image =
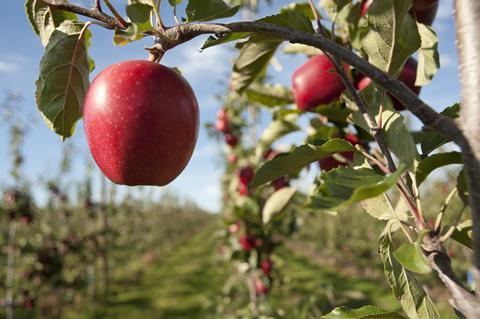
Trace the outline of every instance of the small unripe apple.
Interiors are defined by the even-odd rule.
[[[319,163],[321,170],[326,172],[341,166],[345,166],[348,165],[337,160],[332,156],[329,156],[319,161]],[[345,140],[349,141],[354,146],[361,143],[358,137],[350,133],[345,135]],[[354,152],[352,151],[348,151],[346,152],[342,152],[341,155],[346,159],[350,161],[353,160],[354,156]]]
[[[263,273],[268,276],[270,273],[273,267],[273,263],[270,259],[266,259],[262,261],[260,266]]]
[[[225,143],[231,147],[234,147],[238,145],[238,137],[234,135],[231,133],[227,133],[224,135]]]
[[[193,152],[197,139],[199,123],[199,112],[196,98],[188,82],[177,72],[160,64],[141,60],[119,62],[102,71],[92,83],[86,95],[83,108],[84,126],[88,144],[94,159],[104,174],[114,183],[129,185],[166,185],[176,178],[186,166]]]
[[[417,67],[418,63],[414,58],[410,57],[406,62],[399,76],[398,75],[398,80],[405,84],[406,86],[416,94],[419,95],[422,87],[415,86],[416,77],[417,73]],[[362,77],[356,85],[359,92],[372,83],[372,80],[368,77]],[[400,111],[405,110],[404,105],[397,99],[390,95],[392,99],[393,105],[396,110]]]
[[[332,102],[339,98],[340,94],[344,91],[345,87],[334,66],[326,55],[319,55],[309,59],[309,60],[294,72],[292,79],[292,88],[296,104],[298,109],[304,111],[309,111],[320,105]],[[348,70],[348,66],[344,65],[345,69]]]

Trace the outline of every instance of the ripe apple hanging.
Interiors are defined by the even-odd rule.
[[[188,82],[178,72],[159,64],[142,60],[134,60],[117,63],[102,71],[91,84],[86,96],[83,110],[85,131],[89,147],[94,159],[104,174],[114,183],[129,185],[166,185],[176,178],[186,166],[193,152],[197,140],[199,123],[199,111],[195,96]]]
[[[336,71],[334,66],[327,56],[322,54],[311,58],[294,72],[292,79],[292,88],[296,104],[298,109],[304,111],[308,111],[322,104],[330,103],[339,98],[340,94],[344,91],[345,87],[340,77]],[[348,66],[344,65],[345,69],[348,69]]]

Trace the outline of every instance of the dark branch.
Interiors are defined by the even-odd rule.
[[[124,29],[125,27],[115,18],[108,15],[101,11],[96,7],[92,9],[88,9],[74,4],[69,3],[59,0],[41,0],[46,4],[55,9],[68,11],[103,22],[109,29]]]
[[[452,269],[450,259],[446,253],[438,237],[431,237],[427,236],[422,246],[426,254],[432,268],[437,272],[440,279],[450,292],[453,298],[451,302],[453,307],[463,314],[466,318],[471,319],[480,318],[480,303],[477,297],[465,288],[460,280],[456,276]]]
[[[356,68],[361,72],[368,76],[380,86],[390,93],[404,104],[406,108],[421,120],[425,125],[433,128],[439,133],[457,141],[462,140],[462,133],[453,120],[443,116],[438,113],[424,102],[413,92],[402,83],[384,72],[349,50],[325,38],[272,24],[260,22],[237,22],[239,23],[221,24],[185,24],[167,29],[163,34],[169,41],[161,40],[161,46],[164,50],[168,50],[189,40],[199,35],[206,34],[226,35],[235,32],[251,32],[268,34],[275,37],[279,37],[294,43],[299,43],[318,48],[338,58]]]

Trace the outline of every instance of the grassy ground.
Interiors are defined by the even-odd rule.
[[[147,319],[162,318],[204,318],[203,311],[208,302],[219,293],[226,275],[216,262],[214,239],[211,235],[212,231],[211,227],[194,237],[186,243],[181,245],[165,259],[148,267],[139,282],[133,283],[117,282],[114,288],[115,294],[108,306],[101,312],[98,318],[118,319],[131,318]]]
[[[130,280],[128,273],[123,275],[123,279],[117,278],[112,288],[113,293],[108,306],[98,310],[96,318],[120,319],[127,318],[135,319],[178,318],[211,318],[207,306],[218,296],[227,277],[226,272],[216,258],[216,249],[211,226],[197,235],[164,258],[148,266],[137,280]],[[274,309],[281,308],[288,314],[296,304],[300,303],[304,296],[312,294],[316,297],[318,308],[323,312],[340,305],[358,306],[371,303],[391,308],[393,301],[388,289],[384,285],[358,278],[349,278],[313,263],[305,257],[293,252],[283,247],[279,252],[284,261],[283,271],[286,280],[282,288],[275,289],[269,299]]]

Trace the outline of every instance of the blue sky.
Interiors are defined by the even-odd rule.
[[[43,53],[43,48],[27,21],[24,12],[22,0],[3,0],[0,22],[0,102],[8,91],[21,92],[22,98],[20,115],[31,125],[25,140],[24,151],[26,160],[24,170],[31,182],[36,196],[41,202],[46,197],[38,182],[41,178],[50,176],[57,168],[65,144],[45,126],[34,102],[34,83],[38,75],[38,65]],[[216,111],[222,106],[215,98],[215,94],[222,93],[231,68],[231,62],[237,52],[230,46],[219,46],[200,52],[203,37],[189,42],[167,53],[162,61],[165,65],[179,67],[195,91],[200,107],[201,128],[197,145],[193,157],[185,170],[176,180],[166,187],[153,189],[154,194],[160,196],[163,191],[171,191],[195,201],[202,207],[212,211],[218,211],[220,204],[220,189],[219,180],[222,170],[220,163],[221,145],[208,138],[203,124],[214,120]],[[432,83],[423,89],[421,97],[439,111],[459,100],[459,82],[457,74],[457,61],[455,43],[455,28],[452,12],[452,0],[442,0],[434,27],[439,36],[442,68]],[[112,63],[132,59],[143,59],[147,56],[143,46],[152,44],[150,38],[122,47],[113,46],[112,32],[93,25],[93,44],[90,52],[96,63],[96,69],[91,79],[100,71]],[[73,144],[75,149],[72,173],[65,179],[73,182],[82,180],[85,173],[85,163],[92,160],[87,148],[81,122],[79,121],[75,135],[68,143]],[[8,139],[8,132],[3,122],[0,122],[0,188],[9,186],[12,182],[9,176],[10,162]],[[271,70],[272,80],[289,86],[291,74],[306,58],[278,56],[282,66],[281,70]],[[272,7],[262,7],[261,14],[265,15],[276,12],[278,7],[294,1],[275,0]],[[168,2],[164,0],[165,4],[162,10],[167,22],[172,24]],[[91,1],[84,0],[75,2],[88,6]],[[95,167],[95,178],[97,182],[101,177]],[[112,1],[120,7],[125,1]],[[126,190],[125,186],[121,188],[121,192]],[[181,7],[178,12],[184,12]]]

